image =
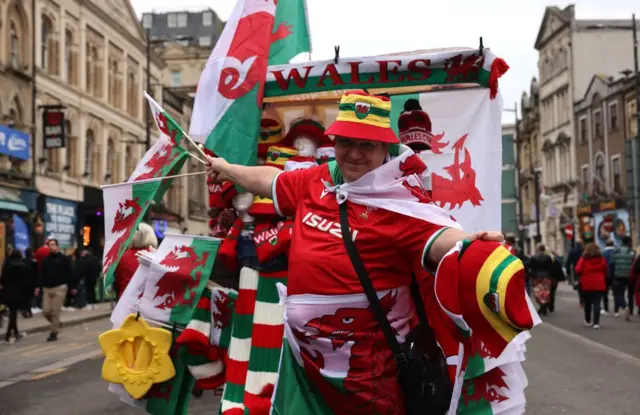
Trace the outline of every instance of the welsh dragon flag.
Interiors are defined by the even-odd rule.
[[[189,133],[192,138],[231,163],[246,165],[255,165],[257,156],[257,143],[267,68],[271,58],[280,63],[285,63],[300,53],[309,49],[307,22],[304,12],[304,0],[238,0],[234,9],[208,61],[199,81]],[[274,48],[270,54],[272,44]]]
[[[208,281],[221,239],[186,235],[168,234],[163,241],[154,255],[154,260],[149,270],[140,306],[140,312],[144,316],[158,322],[181,325],[185,326],[190,322],[193,311],[197,304]]]
[[[148,100],[153,118],[161,134],[153,145],[145,154],[128,180],[130,182],[162,177],[177,173],[183,166],[189,154],[183,146],[184,132],[180,126],[162,108],[156,101],[145,92],[145,96]]]
[[[430,141],[432,150],[419,153],[431,173],[432,200],[435,204],[450,213],[468,233],[484,230],[502,230],[501,213],[502,146],[501,128],[502,102],[500,95],[491,100],[489,89],[479,88],[416,94],[392,96],[391,125],[402,140],[419,140],[423,137]]]
[[[103,196],[105,231],[103,266],[102,272],[105,280],[105,287],[110,287],[114,281],[114,271],[124,252],[129,247],[134,234],[148,209],[157,196],[162,183],[162,179],[153,179],[149,180],[102,186]]]

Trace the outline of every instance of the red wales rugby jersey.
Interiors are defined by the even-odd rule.
[[[287,286],[288,295],[305,294],[336,295],[359,293],[363,290],[346,251],[342,240],[339,216],[339,209],[335,194],[327,191],[323,182],[333,185],[328,163],[307,169],[279,173],[273,183],[272,194],[275,208],[282,216],[294,217],[291,247],[289,255],[289,278]],[[347,202],[350,227],[354,241],[374,286],[377,291],[409,285],[417,261],[424,262],[428,248],[445,227],[382,209],[368,207]]]

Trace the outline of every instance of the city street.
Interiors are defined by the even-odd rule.
[[[603,316],[599,331],[583,327],[582,309],[578,307],[576,293],[564,284],[558,289],[557,310],[555,314],[546,318],[547,323],[533,331],[533,338],[528,344],[526,368],[529,379],[527,414],[633,415],[637,413],[638,380],[640,376],[640,324],[637,319],[631,323],[609,316]],[[13,345],[3,343],[0,347],[0,415],[136,414],[140,412],[121,403],[115,396],[108,393],[106,383],[100,379],[101,359],[96,337],[109,326],[107,319],[69,328],[63,331],[59,342],[51,344],[45,342],[46,333],[34,334]],[[189,412],[193,414],[215,413],[219,399],[210,391],[200,399],[192,399]]]

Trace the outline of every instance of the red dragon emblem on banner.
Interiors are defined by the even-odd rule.
[[[478,79],[481,68],[482,69],[484,62],[484,56],[481,56],[479,53],[475,53],[463,58],[463,54],[459,54],[445,60],[444,65],[444,70],[447,74],[446,83],[462,83],[466,81],[473,81],[474,79]]]
[[[348,394],[337,393],[333,385],[320,374],[320,369],[324,368],[324,355],[313,349],[315,356],[308,351],[306,346],[300,348],[306,372],[310,380],[319,390],[322,396],[326,397],[330,407],[351,414],[381,414],[402,413],[400,393],[397,382],[393,376],[372,376],[372,373],[379,374],[388,372],[386,357],[391,358],[391,353],[387,346],[380,329],[376,329],[375,317],[371,308],[340,308],[334,313],[310,320],[305,326],[317,330],[318,334],[306,337],[304,333],[294,330],[294,334],[300,343],[309,344],[308,339],[329,338],[334,351],[351,342],[349,369],[344,380],[344,387]],[[387,314],[396,303],[396,294],[390,292],[379,300]]]
[[[178,152],[173,153],[174,146],[170,144],[165,144],[145,162],[144,166],[150,170],[136,177],[135,181],[151,179],[158,177],[158,174],[163,172],[161,171],[175,161],[179,156]]]
[[[466,133],[456,141],[453,146],[454,151],[454,159],[453,164],[443,169],[450,175],[451,179],[446,178],[435,173],[432,173],[433,201],[444,209],[448,203],[451,210],[462,206],[465,202],[469,202],[474,206],[480,206],[484,199],[476,185],[476,173],[472,166],[472,160],[470,152],[464,145],[468,135]],[[461,162],[461,154],[464,150],[464,161]]]
[[[232,61],[231,65],[222,69],[219,80],[218,91],[225,98],[235,100],[247,94],[257,85],[258,87],[257,104],[261,105],[263,98],[270,44],[288,37],[291,33],[291,26],[282,23],[273,33],[274,16],[268,12],[258,11],[239,19],[236,30],[228,50],[227,59],[227,65]],[[246,8],[260,8],[259,3],[267,3],[271,0],[248,0],[244,3]],[[272,0],[276,6],[278,0]]]
[[[212,321],[215,327],[221,329],[229,326],[233,314],[233,310],[231,306],[232,301],[228,294],[223,292],[219,292],[215,294],[214,304],[214,308],[212,310]]]
[[[160,264],[169,270],[156,282],[157,290],[153,299],[165,297],[163,302],[155,306],[157,309],[171,309],[177,306],[186,305],[193,305],[194,297],[193,290],[199,287],[202,271],[193,272],[198,268],[205,267],[209,254],[205,251],[200,257],[191,246],[177,246],[160,261]]]
[[[128,239],[142,211],[138,197],[132,200],[128,199],[119,203],[117,212],[116,212],[111,230],[111,234],[118,234],[118,236],[104,257],[103,264],[103,273],[106,274],[110,267],[116,264],[123,252],[126,248],[125,243]]]

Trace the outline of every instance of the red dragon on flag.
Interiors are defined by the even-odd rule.
[[[115,215],[111,231],[114,234],[120,234],[104,257],[103,264],[103,273],[106,274],[110,267],[116,263],[122,253],[121,251],[132,232],[131,232],[137,222],[138,218],[142,211],[142,208],[139,204],[139,198],[129,199],[119,203],[118,210]]]
[[[451,209],[462,207],[465,202],[469,202],[474,206],[480,206],[484,199],[480,191],[476,186],[476,172],[472,166],[472,160],[470,152],[464,145],[468,135],[465,134],[453,144],[454,154],[454,159],[453,164],[444,168],[451,178],[446,178],[435,173],[432,174],[433,202],[444,209],[448,203]],[[461,161],[461,154],[464,150],[464,161]]]
[[[156,283],[157,290],[155,294],[154,299],[162,297],[166,297],[162,303],[156,305],[156,308],[164,310],[183,305],[192,305],[194,298],[193,291],[199,286],[202,273],[201,271],[194,272],[197,268],[204,267],[210,253],[204,252],[200,257],[191,246],[177,246],[160,261],[160,265],[164,266],[168,270]],[[184,297],[188,294],[188,298]]]

